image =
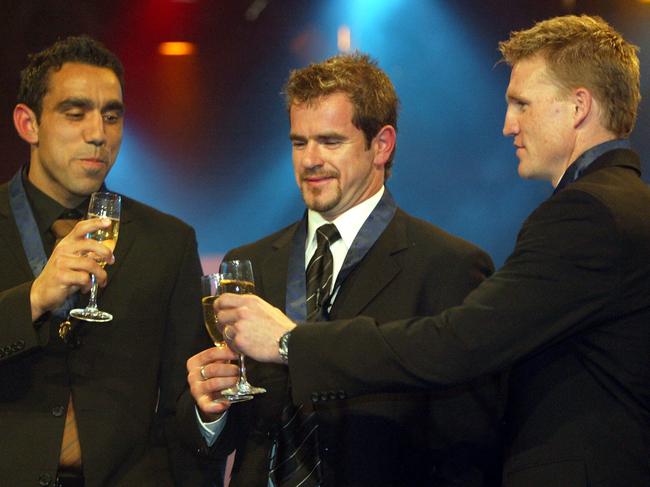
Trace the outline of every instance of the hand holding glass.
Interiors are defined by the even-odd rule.
[[[218,328],[218,323],[214,308],[214,302],[222,292],[221,282],[223,275],[215,273],[201,277],[202,297],[202,306],[205,326],[215,346],[227,346],[221,333]],[[223,396],[231,402],[240,402],[253,399],[253,395],[242,395],[235,397],[231,395],[225,395]]]
[[[121,196],[116,194],[105,192],[94,192],[91,197],[87,213],[87,219],[97,218],[101,217],[111,219],[111,224],[109,227],[100,229],[86,236],[86,238],[97,240],[107,247],[114,251],[119,233],[120,213],[121,207]],[[70,311],[70,316],[82,320],[92,322],[107,322],[113,319],[112,315],[97,308],[97,295],[98,287],[95,276],[91,274],[91,290],[88,304],[85,309],[78,308]],[[103,267],[106,263],[100,260],[99,264]]]
[[[221,287],[223,293],[248,294],[253,294],[255,291],[255,287],[251,261],[247,260],[232,260],[222,262],[220,267],[221,277]],[[222,393],[226,398],[232,401],[242,397],[258,394],[267,392],[264,388],[253,386],[247,381],[244,355],[240,353],[239,356],[240,378],[236,386],[226,389]]]

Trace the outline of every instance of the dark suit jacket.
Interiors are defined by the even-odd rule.
[[[317,412],[319,425],[319,445],[327,485],[337,486],[448,485],[454,480],[465,486],[498,485],[499,448],[497,440],[502,401],[499,379],[489,378],[468,387],[459,387],[438,393],[380,394],[340,400],[337,389],[325,391],[307,399]],[[464,296],[492,271],[492,263],[488,256],[476,247],[398,209],[393,219],[373,247],[344,282],[331,310],[332,319],[367,314],[383,322],[414,315],[427,315],[461,302]],[[286,366],[262,364],[247,359],[249,379],[253,384],[266,387],[268,392],[246,403],[236,404],[230,408],[226,427],[215,448],[224,452],[237,448],[231,486],[266,486],[270,447],[287,394]],[[259,295],[281,309],[285,307],[286,282],[291,242],[297,225],[293,225],[260,241],[232,251],[225,258],[247,258],[252,260]],[[336,347],[346,347],[345,342],[338,342]]]
[[[86,485],[162,486],[172,484],[168,458],[171,454],[175,467],[190,467],[192,461],[179,449],[173,419],[177,397],[185,385],[185,359],[208,344],[202,325],[199,282],[201,272],[193,229],[178,220],[124,197],[120,233],[115,253],[116,263],[108,267],[109,283],[99,294],[99,307],[114,314],[114,320],[106,324],[83,324],[78,330],[82,344],[76,349],[67,349],[56,335],[56,323],[42,322],[32,324],[28,293],[33,279],[8,202],[7,184],[0,186],[0,347],[0,485],[54,485],[69,394],[73,396],[79,432]]]
[[[442,385],[461,383],[478,376],[512,366],[507,417],[509,433],[503,483],[508,487],[588,486],[650,486],[650,190],[640,178],[640,161],[630,150],[614,150],[598,158],[580,178],[552,196],[531,214],[519,233],[515,249],[503,267],[468,296],[463,304],[434,317],[403,320],[377,327],[374,320],[368,318],[296,328],[289,343],[289,365],[295,398],[299,401],[317,391],[340,389],[353,395],[414,387],[437,388]]]

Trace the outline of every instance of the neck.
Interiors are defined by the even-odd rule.
[[[582,132],[577,135],[575,142],[574,147],[571,153],[563,167],[557,174],[553,175],[551,182],[554,189],[558,185],[567,169],[583,154],[588,150],[602,143],[614,140],[618,138],[615,134],[599,126],[597,130],[592,130],[589,132]]]
[[[58,190],[56,185],[47,184],[51,179],[38,165],[30,164],[27,177],[31,184],[58,203],[64,207],[69,209],[76,208],[87,197],[82,195],[75,195],[65,191],[66,190]]]

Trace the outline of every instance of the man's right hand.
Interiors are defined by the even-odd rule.
[[[95,275],[98,284],[101,288],[106,285],[107,275],[105,270],[98,264],[97,260],[102,260],[111,265],[114,261],[113,254],[109,248],[94,240],[86,238],[86,235],[99,229],[108,227],[110,223],[109,219],[96,218],[78,222],[70,233],[60,241],[53,251],[43,270],[34,281],[30,291],[30,301],[33,321],[37,320],[40,316],[61,306],[69,296],[80,290],[84,292],[89,292],[91,285],[90,273]]]
[[[237,360],[238,356],[224,344],[221,344],[203,351],[188,359],[186,366],[188,373],[187,380],[193,397],[204,422],[211,422],[216,420],[230,407],[230,403],[221,396],[221,391],[236,384],[239,377],[239,369],[237,365],[227,362],[233,360]]]

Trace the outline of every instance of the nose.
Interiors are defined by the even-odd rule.
[[[503,135],[507,137],[510,136],[516,136],[519,132],[519,126],[517,120],[510,107],[508,107],[505,116],[504,123],[502,131]]]
[[[84,133],[83,133],[85,142],[97,146],[101,146],[105,144],[106,140],[106,134],[104,124],[104,119],[101,113],[97,112],[97,113],[88,114],[86,118],[86,124],[84,128]]]
[[[306,144],[302,153],[301,163],[305,167],[310,168],[320,166],[323,164],[321,155],[320,150],[320,145],[314,141],[309,140]]]

